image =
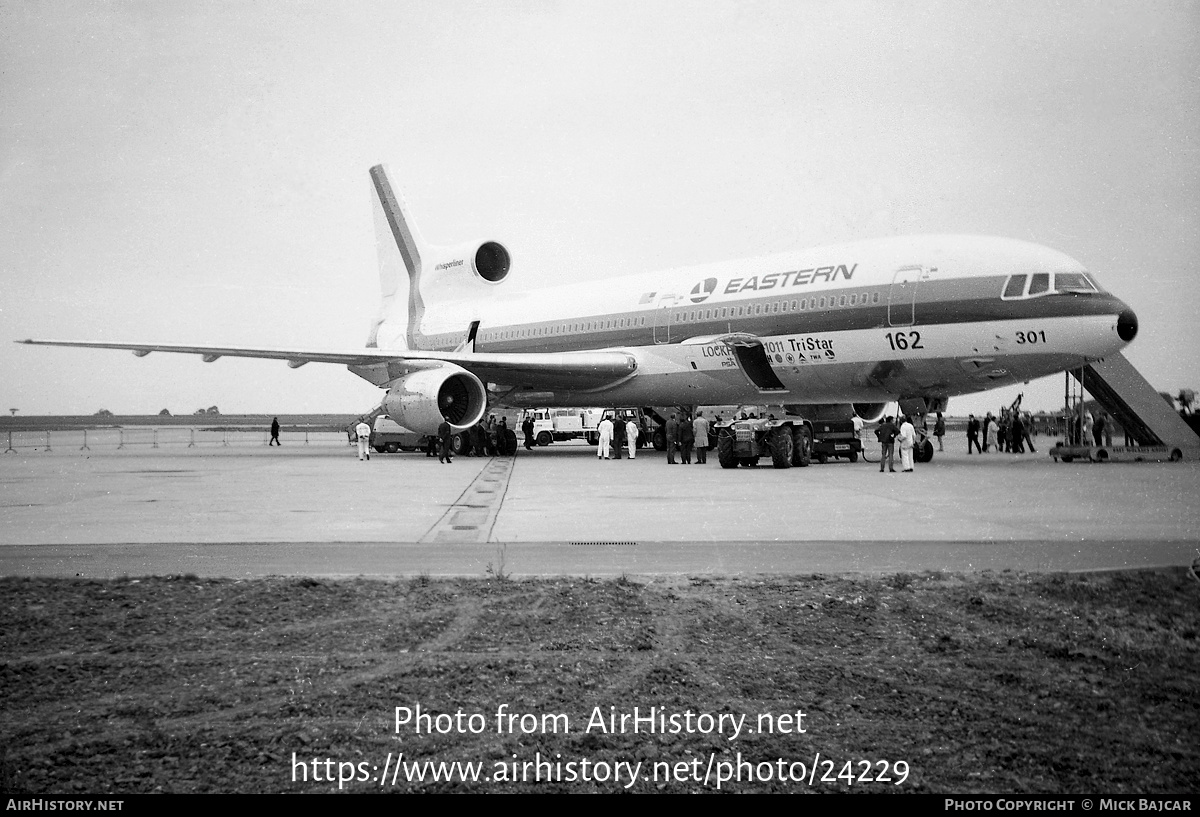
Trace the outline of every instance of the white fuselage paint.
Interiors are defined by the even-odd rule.
[[[536,395],[539,403],[566,405],[635,404],[815,403],[884,400],[910,396],[948,396],[978,391],[1054,373],[1118,351],[1126,344],[1117,334],[1117,317],[1127,307],[1108,293],[1054,294],[1005,300],[1001,295],[1010,275],[1084,272],[1081,264],[1054,249],[1007,239],[955,236],[920,236],[886,239],[803,251],[786,255],[509,294],[510,281],[492,284],[477,280],[463,264],[427,275],[425,313],[416,334],[420,349],[452,350],[462,342],[472,321],[479,321],[477,352],[550,352],[614,348],[633,354],[639,366],[635,375],[604,389]],[[781,388],[762,389],[742,370],[731,346],[710,337],[744,332],[760,339]],[[401,345],[409,320],[401,297],[379,327],[378,346]]]

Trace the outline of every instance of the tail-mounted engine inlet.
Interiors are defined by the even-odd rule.
[[[487,282],[496,283],[505,279],[510,271],[511,261],[508,251],[501,243],[489,241],[480,245],[476,250],[474,256],[474,270],[476,275]]]

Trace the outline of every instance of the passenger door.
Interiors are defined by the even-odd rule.
[[[897,270],[890,288],[888,306],[888,320],[890,326],[912,326],[915,322],[915,302],[920,281],[928,279],[928,271],[920,266],[909,266]]]
[[[682,300],[682,296],[670,293],[664,293],[658,297],[654,311],[653,337],[656,344],[670,343],[672,338],[671,325],[675,310],[673,308]]]

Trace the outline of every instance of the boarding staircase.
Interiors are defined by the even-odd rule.
[[[1093,396],[1127,433],[1135,445],[1180,449],[1188,460],[1200,457],[1200,438],[1192,429],[1121,353],[1115,353],[1103,359],[1092,362],[1079,369],[1072,369],[1071,373],[1084,389]]]

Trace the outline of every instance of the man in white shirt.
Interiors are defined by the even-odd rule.
[[[914,452],[914,448],[916,439],[915,428],[908,416],[904,416],[898,439],[900,446],[902,465],[902,472],[913,472]]]
[[[371,426],[364,421],[360,421],[355,428],[357,438],[358,452],[358,456],[361,461],[369,460],[369,446],[371,430]]]

